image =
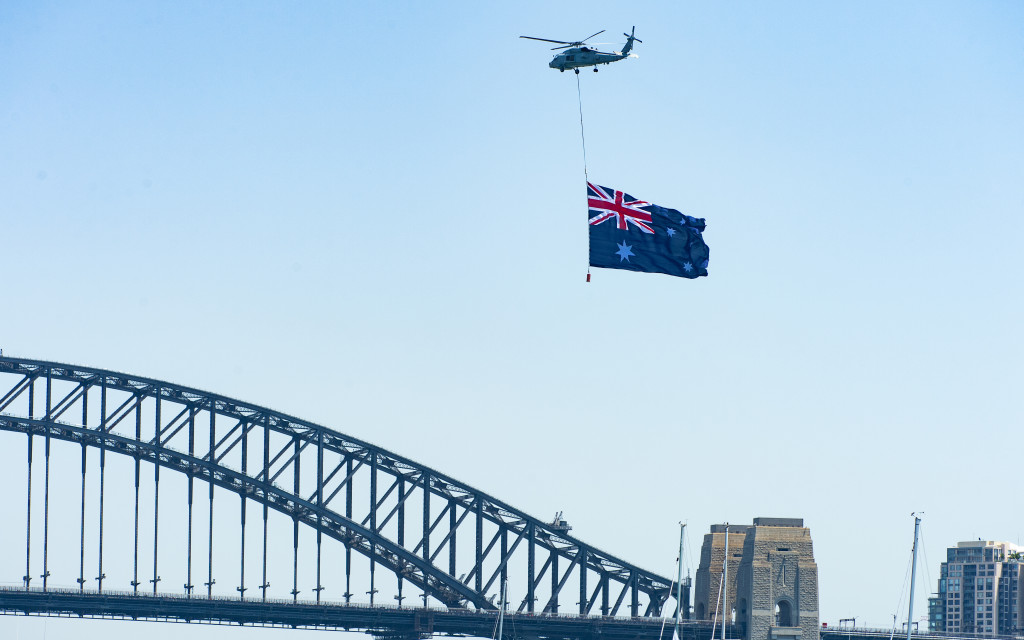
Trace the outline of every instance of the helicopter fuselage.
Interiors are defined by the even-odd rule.
[[[597,51],[588,47],[574,47],[565,50],[554,57],[549,64],[550,68],[562,71],[569,69],[606,64],[624,59],[629,56],[621,53],[608,53]]]

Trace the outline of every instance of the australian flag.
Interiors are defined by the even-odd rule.
[[[707,275],[709,250],[702,237],[705,226],[705,220],[685,215],[680,212],[637,199],[624,192],[588,183],[589,263],[595,267],[662,273],[691,279]]]

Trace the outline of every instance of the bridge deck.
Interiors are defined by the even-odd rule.
[[[0,614],[14,614],[259,626],[330,629],[365,632],[381,638],[421,638],[433,635],[493,638],[497,617],[495,613],[468,609],[416,608],[392,606],[305,602],[284,600],[250,600],[162,595],[135,595],[130,593],[32,589],[0,587]],[[664,626],[661,618],[506,613],[505,636],[548,640],[659,640],[659,635],[669,640],[672,634],[671,623]],[[711,624],[704,622],[684,621],[681,631],[681,640],[711,640]]]

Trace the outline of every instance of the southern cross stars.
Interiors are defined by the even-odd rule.
[[[620,251],[614,252],[620,256],[620,262],[624,261],[628,261],[629,256],[635,255],[631,250],[631,245],[626,245],[624,241],[616,246],[618,246]]]

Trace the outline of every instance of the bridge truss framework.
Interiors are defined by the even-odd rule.
[[[40,576],[44,593],[49,587],[50,458],[53,440],[81,446],[80,557],[77,580],[81,594],[94,579],[98,593],[104,593],[104,503],[108,453],[131,461],[134,471],[132,594],[138,594],[146,579],[153,595],[173,595],[160,588],[160,560],[169,554],[160,543],[160,514],[169,507],[160,501],[160,470],[183,475],[187,483],[184,598],[201,597],[194,580],[203,580],[207,598],[214,598],[214,565],[225,561],[214,550],[214,514],[219,509],[238,509],[239,551],[237,597],[244,602],[251,583],[252,549],[248,552],[247,511],[254,508],[262,515],[257,584],[261,601],[268,601],[268,554],[281,553],[268,534],[268,515],[281,513],[292,523],[292,601],[300,601],[299,560],[315,554],[315,603],[321,600],[326,543],[333,540],[341,551],[326,559],[332,567],[344,566],[344,603],[352,603],[353,551],[368,565],[368,604],[377,606],[378,568],[390,575],[400,609],[410,584],[426,607],[436,601],[451,610],[495,611],[499,584],[509,584],[509,609],[524,614],[559,614],[563,597],[573,594],[578,616],[657,617],[676,589],[675,583],[581,542],[557,524],[546,523],[437,471],[369,443],[277,411],[176,384],[99,369],[0,356],[0,429],[26,435],[26,530],[24,590],[32,593],[34,574]],[[33,465],[43,463],[43,475],[42,552],[38,551],[39,531],[33,536],[33,500],[38,500],[38,477],[33,487]],[[152,468],[152,524],[139,522],[143,462]],[[207,485],[206,530],[192,520],[201,499],[195,482]],[[99,495],[87,500],[88,461],[98,459]],[[214,505],[215,487],[239,496],[235,506]],[[300,529],[314,532],[315,549],[300,549]],[[151,568],[140,565],[140,545],[152,542]],[[204,568],[193,539],[208,541]],[[94,557],[95,577],[86,577],[86,553]],[[689,581],[683,584],[684,604],[689,602]],[[96,546],[86,550],[86,529]],[[65,472],[56,481],[70,485]],[[33,449],[42,440],[42,457]]]

